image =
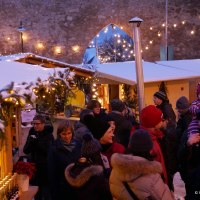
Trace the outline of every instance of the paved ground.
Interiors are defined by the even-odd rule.
[[[174,182],[174,186],[175,192],[174,190],[175,199],[178,200],[184,200],[185,192],[185,187],[184,183],[181,178],[179,173],[176,173],[174,177],[173,184]]]

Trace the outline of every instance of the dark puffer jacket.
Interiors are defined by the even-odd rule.
[[[33,127],[30,129],[29,134],[27,138],[27,140],[24,146],[23,151],[25,154],[29,154],[31,158],[31,161],[35,163],[36,164],[36,168],[37,170],[35,175],[35,179],[33,182],[33,183],[39,185],[48,183],[47,182],[47,160],[48,150],[49,146],[53,143],[54,139],[52,132],[53,132],[53,127],[49,126],[45,126],[43,131],[39,132],[36,132]]]
[[[72,140],[70,144],[69,143],[66,149],[64,144],[60,138],[59,137],[49,149],[48,158],[48,177],[52,200],[58,200],[67,199],[71,193],[70,188],[66,181],[64,174],[65,168],[70,164],[76,161],[80,156],[81,144],[76,141]]]
[[[100,165],[93,165],[86,163],[80,163],[78,164],[71,164],[66,168],[65,172],[65,176],[67,181],[72,187],[74,191],[74,196],[69,199],[74,200],[78,200],[82,199],[93,200],[112,200],[112,198],[109,187],[109,183],[107,178],[105,178],[103,171],[103,167]]]

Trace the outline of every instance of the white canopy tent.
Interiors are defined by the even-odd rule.
[[[200,59],[195,59],[191,60],[177,60],[167,61],[149,62],[143,61],[144,82],[155,82],[172,80],[176,80],[196,78],[200,77]],[[27,82],[28,83],[37,80],[38,77],[44,80],[48,78],[50,74],[52,74],[56,71],[62,71],[66,69],[61,67],[53,68],[45,68],[39,65],[35,65],[23,63],[18,62],[14,60],[12,61],[8,61],[2,60],[0,63],[0,71],[1,69],[0,78],[0,89],[13,81],[17,83]],[[136,76],[135,61],[130,61],[128,62],[121,62],[111,63],[97,64],[96,69],[98,78],[99,78],[101,83],[123,83],[133,85],[137,82]],[[84,69],[93,73],[96,71],[93,69]],[[83,66],[77,66],[76,69],[83,69]]]
[[[42,78],[40,79],[44,80],[48,78],[50,74],[53,74],[55,70],[65,70],[62,68],[45,68],[37,65],[33,65],[16,62],[0,61],[0,72],[1,70],[0,77],[0,88],[2,88],[6,85],[10,84],[12,81],[16,83],[28,82],[26,83],[34,82],[38,79],[36,78]]]
[[[157,82],[162,81],[177,80],[195,78],[200,77],[200,59],[195,59],[193,60],[180,60],[164,61],[160,61],[152,63],[153,62],[147,62],[143,61],[144,82]],[[136,76],[135,62],[134,61],[130,61],[128,62],[106,63],[97,65],[98,78],[99,78],[101,82],[105,82],[106,80],[111,81],[114,83],[123,83],[127,84],[132,85],[136,84],[137,81]]]

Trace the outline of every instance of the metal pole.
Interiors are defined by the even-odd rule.
[[[21,45],[21,52],[23,53],[24,52],[23,41],[23,32],[20,32]]]
[[[143,68],[142,64],[141,47],[140,32],[139,27],[141,23],[143,20],[139,18],[136,17],[136,18],[131,19],[129,22],[134,24],[133,33],[134,41],[135,59],[136,74],[137,80],[137,89],[138,97],[139,109],[139,113],[141,113],[141,110],[145,107],[144,94],[144,85]]]
[[[167,61],[168,59],[168,0],[166,0],[166,7],[165,5],[166,11],[165,9],[166,13],[164,14],[166,14],[165,21],[166,19],[165,24],[165,56]]]
[[[22,21],[20,21],[20,25],[18,29],[17,29],[20,33],[21,49],[22,54],[24,51],[24,47],[23,36],[23,32],[26,30],[23,26]]]

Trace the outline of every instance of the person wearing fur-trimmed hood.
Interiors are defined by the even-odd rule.
[[[104,173],[104,168],[102,159],[100,154],[101,148],[100,144],[99,144],[98,140],[94,139],[90,134],[87,134],[83,136],[83,142],[81,150],[81,155],[82,155],[79,160],[75,163],[70,164],[65,170],[65,177],[68,183],[70,184],[75,195],[69,199],[78,200],[82,199],[93,200],[112,200],[112,197],[110,192],[108,179],[106,177]]]
[[[160,163],[156,161],[151,161],[150,152],[153,146],[152,140],[149,134],[146,130],[139,129],[131,136],[128,149],[131,154],[120,154],[116,153],[111,157],[111,161],[112,169],[110,177],[110,187],[113,198],[113,200],[132,200],[134,199],[124,183],[125,182],[127,183],[130,190],[136,195],[138,199],[143,200],[147,199],[164,200],[170,200],[174,199],[172,196],[170,191],[168,187],[163,181],[161,177],[162,167]]]

